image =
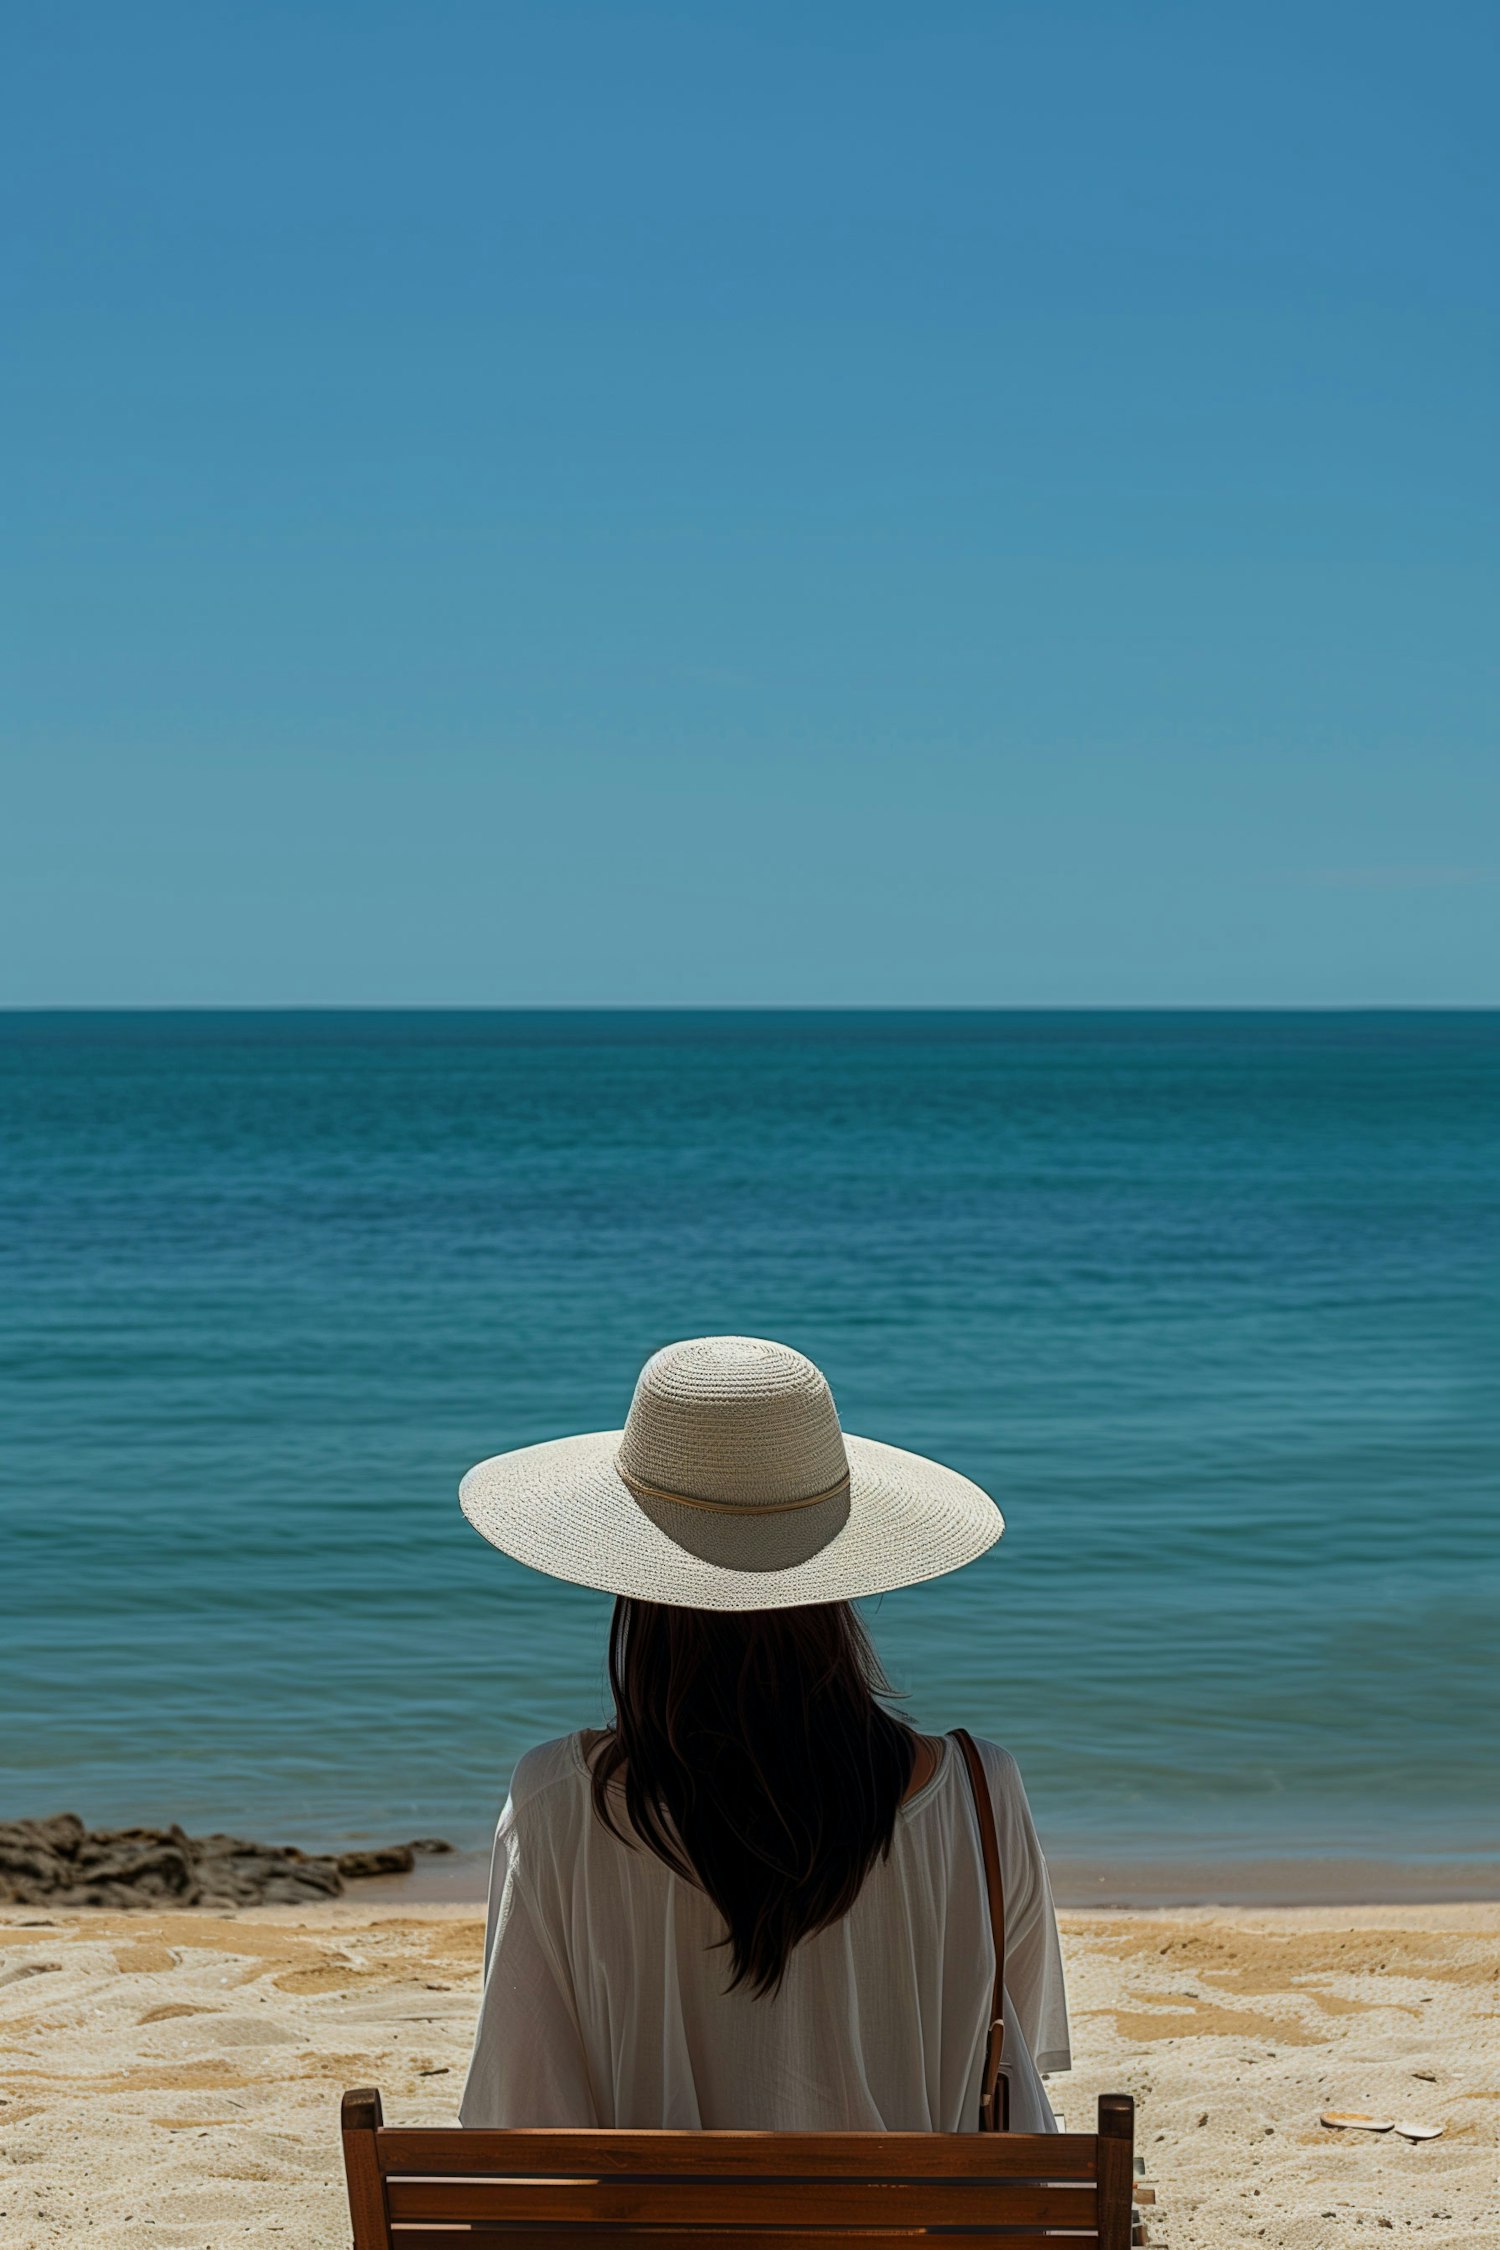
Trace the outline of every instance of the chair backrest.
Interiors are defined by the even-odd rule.
[[[997,2236],[993,2250],[1128,2250],[1131,2237],[1133,2101],[1120,2094],[1100,2098],[1096,2133],[1059,2135],[682,2131],[401,2129],[384,2126],[378,2091],[346,2093],[341,2117],[355,2250],[579,2250],[692,2250],[706,2238],[733,2229],[734,2250],[821,2250],[860,2250],[902,2250],[898,2237],[937,2228]]]

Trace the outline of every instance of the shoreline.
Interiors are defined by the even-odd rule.
[[[375,1848],[364,1839],[310,1848],[252,1843],[216,1831],[203,1837],[160,1826],[85,1831],[72,1815],[2,1824],[21,1872],[12,1888],[0,1871],[0,1915],[28,1900],[31,1911],[215,1912],[264,1904],[314,1905],[341,1895],[372,1910],[450,1904],[482,1910],[487,1896],[491,1847],[433,1841]],[[1053,1895],[1058,1910],[1350,1907],[1500,1902],[1500,1850],[1490,1844],[1475,1850],[1430,1853],[1422,1858],[1288,1850],[1260,1852],[1066,1848],[1046,1854]],[[202,1901],[191,1905],[161,1878],[155,1863],[164,1852],[175,1861],[186,1854],[202,1877]],[[71,1824],[94,1854],[91,1864],[60,1859],[54,1831]],[[65,1875],[78,1887],[96,1882],[107,1895],[86,1907],[61,1886]],[[400,1857],[408,1866],[370,1874],[364,1868]],[[131,1895],[138,1863],[145,1876],[140,1897]],[[44,1875],[50,1865],[58,1877],[58,1892],[41,1879]]]
[[[1225,1907],[1288,1909],[1325,1906],[1362,1910],[1397,1905],[1500,1903],[1500,1860],[1410,1861],[1342,1856],[1271,1856],[1249,1859],[1115,1859],[1103,1863],[1061,1854],[1047,1860],[1058,1909]]]
[[[1054,1898],[1059,1911],[1338,1907],[1360,1910],[1399,1905],[1484,1904],[1500,1902],[1500,1860],[1427,1862],[1341,1857],[1282,1856],[1251,1859],[1088,1859],[1062,1853],[1047,1858]],[[372,1908],[454,1904],[482,1910],[487,1896],[490,1851],[456,1851],[439,1859],[419,1860],[411,1874],[352,1881],[346,1894],[351,1901]]]
[[[347,2250],[348,2224],[338,2140],[338,2095],[351,2085],[380,2085],[392,2123],[452,2124],[476,2016],[484,1922],[476,1903],[377,1900],[366,1897],[223,1912],[0,1908],[0,2250],[198,2250]],[[1432,2250],[1475,2250],[1494,2241],[1496,2141],[1500,2118],[1500,1904],[1477,1901],[1403,1905],[1062,1911],[1075,2067],[1049,2081],[1049,2095],[1070,2126],[1086,2128],[1099,2092],[1125,2090],[1138,2102],[1138,2147],[1155,2200],[1145,2211],[1153,2250],[1322,2250],[1388,2227]],[[1441,2137],[1419,2143],[1322,2127],[1323,2108],[1365,2110],[1440,2126]]]

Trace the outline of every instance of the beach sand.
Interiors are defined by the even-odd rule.
[[[0,2244],[7,2250],[191,2250],[347,2250],[348,2233],[337,2132],[338,2095],[345,2086],[379,2084],[392,2122],[451,2122],[466,2063],[481,1961],[482,1921],[473,1904],[406,1906],[365,1901],[226,1914],[0,1910]],[[1078,2068],[1050,2088],[1071,2126],[1088,2127],[1098,2091],[1131,2091],[1154,2203],[1146,2211],[1150,2242],[1177,2250],[1317,2250],[1417,2236],[1427,2250],[1495,2250],[1500,2244],[1497,2130],[1500,2125],[1500,1906],[1449,1905],[1076,1912],[1063,1917]],[[1324,2106],[1441,2123],[1445,2137],[1425,2144],[1319,2127]]]

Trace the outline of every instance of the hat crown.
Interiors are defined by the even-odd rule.
[[[812,1362],[784,1345],[758,1338],[727,1336],[694,1339],[665,1347],[648,1360],[638,1380],[617,1457],[624,1477],[707,1504],[775,1510],[839,1487],[848,1476],[848,1461],[838,1415],[826,1379]]]

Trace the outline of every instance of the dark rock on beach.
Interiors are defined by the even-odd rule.
[[[364,1851],[351,1851],[338,1855],[337,1864],[339,1875],[346,1879],[362,1879],[411,1871],[414,1861],[415,1845],[399,1845]]]
[[[440,1839],[332,1855],[311,1855],[289,1846],[268,1846],[221,1834],[192,1838],[179,1827],[89,1831],[74,1814],[60,1814],[48,1819],[0,1823],[0,1904],[128,1907],[231,1907],[265,1904],[298,1904],[340,1895],[347,1881],[411,1871],[416,1853],[444,1853],[452,1848]]]

